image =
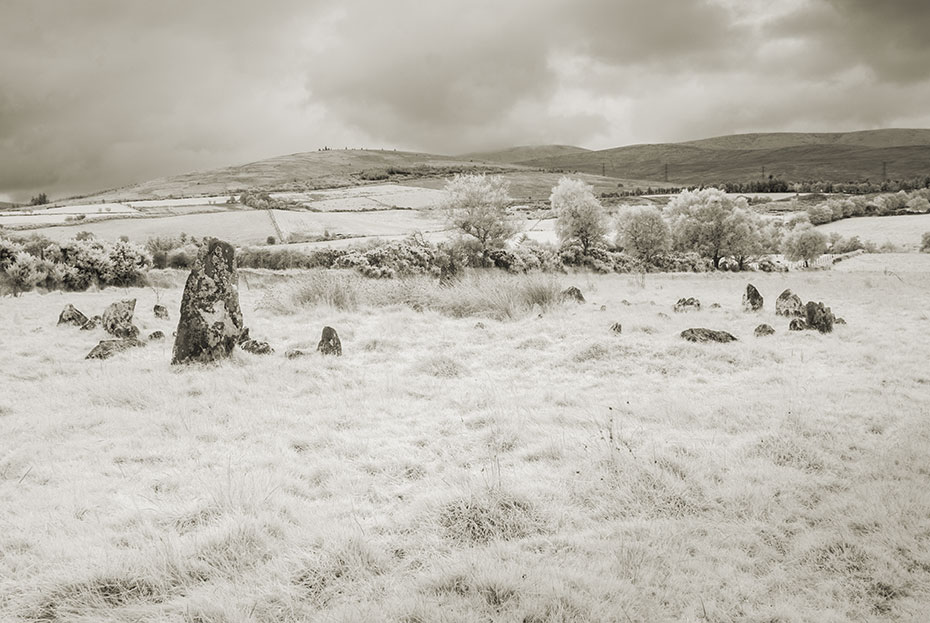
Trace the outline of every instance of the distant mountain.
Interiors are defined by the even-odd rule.
[[[730,135],[680,143],[646,144],[532,159],[518,164],[548,169],[585,172],[625,178],[666,180],[671,184],[709,184],[730,181],[748,181],[770,175],[789,181],[812,180],[842,181],[881,180],[884,174],[891,179],[930,175],[930,129],[889,129],[844,133],[778,133]]]
[[[478,160],[498,163],[515,164],[525,161],[543,158],[562,157],[591,151],[581,147],[562,145],[532,145],[530,146],[519,146],[495,151],[475,152],[456,156],[462,160]]]

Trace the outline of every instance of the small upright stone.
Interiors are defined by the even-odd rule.
[[[778,297],[775,304],[775,310],[777,315],[789,317],[800,317],[805,315],[801,299],[789,289],[785,289]]]
[[[837,325],[845,325],[847,324],[846,320],[842,317],[836,317],[834,320],[834,324]]]
[[[239,340],[243,327],[243,320],[238,297],[238,274],[235,262],[235,251],[229,243],[212,238],[203,244],[186,283],[181,303],[177,335],[174,343],[172,364],[191,363],[206,363],[228,358]]]
[[[684,331],[679,335],[687,341],[703,343],[706,342],[715,342],[724,343],[736,341],[736,337],[729,333],[724,331],[712,330],[704,328],[691,328]]]
[[[61,312],[57,323],[58,325],[65,324],[69,324],[80,328],[89,322],[89,319],[81,312],[71,304],[68,304]]]
[[[342,352],[341,342],[336,331],[332,327],[326,326],[322,329],[322,335],[317,347],[317,350],[324,355],[332,355],[341,356]]]
[[[132,324],[136,299],[125,299],[113,303],[106,308],[102,316],[102,325],[105,331],[119,338],[136,338],[139,334],[139,329]]]
[[[817,302],[809,301],[805,306],[806,324],[809,329],[816,329],[821,333],[829,333],[833,331],[834,316],[830,308],[824,306],[822,302]]]
[[[675,312],[700,311],[701,307],[701,303],[698,299],[691,297],[686,298],[680,298],[676,303],[673,308]]]
[[[153,309],[154,314],[156,318],[163,320],[169,320],[169,316],[167,308],[164,305],[156,304]]]
[[[561,300],[565,301],[568,300],[573,300],[579,303],[584,303],[585,299],[582,293],[576,286],[571,286],[562,291],[561,296]]]
[[[752,284],[748,284],[742,299],[743,309],[748,312],[757,311],[763,308],[764,299],[756,288]]]
[[[774,334],[775,332],[774,328],[767,324],[760,324],[755,328],[754,333],[755,336],[758,337],[768,336]]]
[[[274,352],[274,349],[270,346],[268,342],[250,339],[239,344],[240,349],[253,354],[260,355],[270,354]]]
[[[161,331],[155,331],[150,333],[148,337],[149,341],[160,341],[165,339],[165,334]]]
[[[802,331],[808,328],[806,323],[804,319],[799,318],[795,318],[790,321],[789,327],[789,331]]]
[[[611,331],[615,333],[620,334],[622,333],[622,327],[621,323],[613,323],[610,328]]]

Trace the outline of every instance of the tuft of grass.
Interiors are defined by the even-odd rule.
[[[444,529],[445,535],[453,541],[482,544],[500,540],[506,541],[518,539],[543,531],[544,522],[533,504],[520,496],[496,490],[480,495],[472,495],[454,500],[445,504],[439,511],[439,524]]]
[[[793,467],[802,471],[811,473],[822,471],[825,465],[822,455],[816,450],[785,434],[766,436],[756,444],[753,451],[755,455],[767,458],[777,465],[784,467]]]
[[[575,353],[573,357],[573,360],[580,363],[593,360],[597,361],[605,359],[609,356],[610,352],[606,345],[599,343],[592,343]]]
[[[439,378],[453,378],[461,376],[466,370],[465,366],[453,358],[443,355],[438,355],[428,359],[420,365],[420,369],[427,374]]]
[[[299,570],[293,575],[292,582],[310,601],[319,607],[323,607],[341,595],[352,595],[354,587],[389,570],[388,559],[359,538],[348,538],[325,549],[318,549],[307,556],[301,561]]]

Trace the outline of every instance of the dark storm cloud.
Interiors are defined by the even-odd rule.
[[[683,140],[740,131],[822,131],[930,125],[930,47],[923,31],[930,22],[930,3],[919,0],[683,0],[672,2],[629,0],[392,1],[350,0],[338,4],[300,0],[257,2],[204,1],[6,0],[0,16],[0,194],[23,198],[42,190],[56,194],[95,190],[174,173],[238,163],[328,145],[408,148],[450,153],[528,143],[572,143],[597,148],[640,142]]]

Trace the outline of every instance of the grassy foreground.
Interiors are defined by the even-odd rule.
[[[428,290],[414,299],[380,291],[345,299],[315,297],[306,277],[243,279],[241,303],[252,336],[269,340],[278,352],[265,358],[241,352],[220,366],[171,368],[171,339],[100,362],[82,359],[103,334],[55,326],[59,310],[70,301],[90,316],[121,296],[138,297],[136,317],[142,332],[174,330],[181,287],[0,298],[0,621],[404,621],[755,621],[762,622],[923,620],[930,608],[930,372],[927,368],[930,272],[855,271],[854,258],[839,271],[777,275],[562,276],[560,286],[578,285],[589,302],[529,307],[546,299],[544,281],[501,316],[499,302],[458,306]],[[849,322],[830,335],[787,332],[787,321],[773,314],[774,298],[786,287],[829,305]],[[284,359],[287,347],[314,346],[324,323],[338,328],[345,353],[341,358]],[[692,325],[728,330],[741,340],[728,345],[686,343],[677,334]],[[767,299],[762,314],[741,312],[740,296],[750,279]],[[682,295],[701,298],[705,311],[674,315],[671,306]],[[157,321],[150,311],[157,298],[171,310],[172,322]],[[762,321],[774,325],[777,335],[754,339],[752,329]]]

